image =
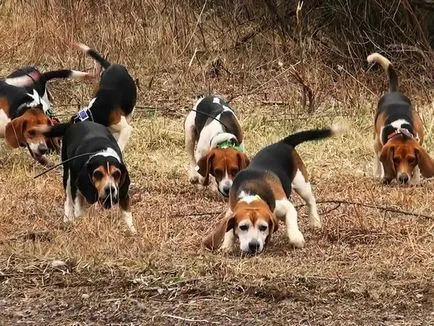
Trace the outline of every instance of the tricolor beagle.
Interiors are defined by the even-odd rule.
[[[128,122],[136,104],[137,92],[136,84],[124,66],[119,64],[112,64],[102,57],[99,53],[85,45],[80,43],[73,43],[73,46],[88,55],[104,68],[100,80],[99,87],[94,98],[89,102],[88,106],[82,109],[75,115],[71,119],[67,124],[71,124],[88,120],[101,124],[109,128],[117,140],[119,147],[123,151],[131,135],[132,129]]]
[[[49,126],[55,123],[50,107],[49,94],[46,85],[49,80],[56,78],[68,78],[85,79],[93,77],[90,73],[71,70],[59,70],[40,73],[36,68],[28,66],[18,70],[9,75],[7,79],[0,82],[0,137],[5,138],[6,142],[10,147],[15,148],[22,146],[28,148],[31,155],[39,162],[45,166],[49,163],[43,155],[49,150],[58,149],[55,142],[48,142],[42,134],[34,128],[38,125],[45,125]]]
[[[389,183],[394,179],[403,184],[411,183],[416,184],[420,182],[420,172],[425,177],[432,177],[434,174],[434,163],[426,151],[422,146],[424,136],[422,123],[420,117],[413,108],[409,98],[398,91],[398,77],[390,61],[378,53],[373,53],[366,58],[369,63],[379,63],[385,71],[389,79],[389,92],[382,96],[379,101],[375,116],[374,137],[374,147],[376,155],[376,176],[384,181],[384,183]]]
[[[239,241],[240,249],[243,253],[250,254],[260,253],[271,238],[272,233],[278,229],[278,218],[285,222],[290,243],[294,246],[300,248],[304,246],[305,241],[303,235],[299,230],[297,222],[297,212],[289,199],[292,188],[299,194],[308,205],[310,223],[312,227],[321,228],[322,224],[318,213],[315,199],[307,175],[305,166],[295,149],[297,145],[303,142],[325,138],[337,134],[343,130],[340,126],[334,126],[328,129],[305,131],[293,134],[274,144],[268,146],[259,151],[254,157],[247,168],[239,172],[235,178],[229,196],[229,206],[225,216],[215,229],[203,241],[204,246],[210,249],[215,249],[224,237],[221,249],[226,250],[231,250],[236,236]]]
[[[223,196],[227,197],[235,175],[241,170],[247,167],[249,160],[247,156],[244,152],[243,137],[242,130],[233,110],[225,101],[216,96],[208,96],[199,99],[194,106],[192,111],[188,115],[185,121],[185,142],[186,148],[190,157],[190,165],[189,180],[193,183],[209,184],[210,175],[214,177],[218,186],[218,190]]]
[[[63,182],[66,198],[64,206],[65,213],[64,222],[71,221],[83,215],[85,205],[99,202],[102,207],[109,209],[115,204],[119,204],[125,222],[132,233],[136,233],[130,208],[129,187],[130,183],[129,174],[122,158],[122,154],[118,145],[110,131],[103,125],[88,121],[71,125],[59,124],[52,127],[41,127],[47,137],[63,137],[61,153],[62,162],[64,162]]]

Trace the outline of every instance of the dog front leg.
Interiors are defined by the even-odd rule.
[[[122,213],[122,217],[123,217],[125,223],[132,234],[136,234],[138,232],[137,231],[134,225],[133,218],[130,208],[130,198],[128,194],[126,197],[121,199],[119,203],[120,208]]]

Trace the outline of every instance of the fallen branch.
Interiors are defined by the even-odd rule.
[[[207,323],[216,324],[216,322],[212,322],[207,320],[203,320],[187,318],[182,317],[174,315],[168,314],[162,314],[162,317],[166,317],[175,319],[186,322],[191,323]]]
[[[344,200],[321,200],[316,202],[318,203],[316,204],[329,204],[348,205],[352,205],[381,210],[404,215],[421,217],[427,219],[434,220],[434,216],[426,215],[423,214],[410,212],[391,207],[383,206],[378,206],[374,204],[369,204],[357,202],[348,201]],[[301,204],[296,206],[296,208],[307,206],[307,204]],[[333,209],[331,210],[333,210],[337,208],[337,207]]]
[[[315,203],[320,204],[336,204],[336,206],[322,213],[324,215],[329,213],[337,209],[342,205],[352,205],[381,210],[393,213],[410,216],[415,216],[420,217],[431,220],[434,220],[434,216],[427,215],[406,211],[391,207],[383,206],[379,206],[374,204],[370,204],[350,201],[344,200],[320,200]],[[225,211],[225,207],[221,211],[201,212],[185,214],[174,214],[169,217],[171,218],[178,217],[197,216],[216,215],[220,214]],[[302,207],[307,206],[307,204],[300,204],[295,206],[296,209]]]

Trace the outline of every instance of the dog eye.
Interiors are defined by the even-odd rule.
[[[93,178],[97,179],[98,180],[102,179],[103,177],[103,173],[101,171],[97,170],[96,169],[93,173]]]
[[[401,158],[396,157],[394,158],[393,159],[393,160],[395,164],[399,164],[401,160],[399,159]]]
[[[230,171],[230,175],[232,176],[234,176],[238,173],[238,169],[233,169]]]
[[[223,174],[222,170],[218,169],[214,170],[214,174],[216,178],[217,176],[217,178],[222,176]]]
[[[28,133],[29,137],[32,138],[36,135],[36,134],[35,130],[29,130]]]
[[[119,171],[115,171],[112,173],[112,177],[116,180],[119,180],[121,176],[121,172]]]
[[[265,225],[261,225],[258,227],[259,231],[264,232],[267,230],[267,226]]]
[[[249,227],[248,225],[240,225],[239,228],[241,231],[247,231]]]
[[[414,164],[416,161],[415,157],[409,157],[408,160],[409,165],[410,164]]]

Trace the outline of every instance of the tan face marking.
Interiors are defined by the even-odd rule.
[[[404,139],[400,136],[396,136],[388,141],[388,143],[383,147],[380,159],[383,164],[385,170],[386,178],[389,182],[395,178],[401,183],[406,184],[411,180],[414,168],[418,165],[417,150],[419,145],[415,139]]]
[[[111,163],[111,165],[107,163],[106,165],[101,165],[94,169],[91,179],[92,179],[92,182],[98,193],[98,199],[102,206],[106,208],[110,208],[114,204],[116,204],[119,200],[119,185],[121,178],[121,170]]]
[[[209,174],[213,175],[215,177],[220,193],[227,197],[231,188],[233,180],[238,172],[248,166],[249,162],[246,154],[240,152],[233,148],[228,148],[224,149],[216,148],[211,151],[207,156],[201,159],[198,163],[199,168],[199,173],[207,178]]]
[[[238,237],[241,251],[248,254],[257,254],[262,252],[272,233],[277,230],[277,222],[267,204],[260,199],[244,201],[240,200],[235,207],[233,215],[233,221],[232,223],[235,235]]]

